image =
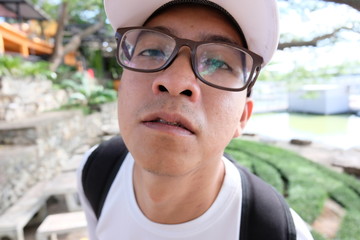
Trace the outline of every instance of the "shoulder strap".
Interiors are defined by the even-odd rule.
[[[240,234],[239,238],[242,240],[292,240],[296,240],[296,231],[292,216],[288,205],[282,195],[277,192],[273,187],[255,175],[250,172],[245,168],[241,166],[230,156],[226,154],[226,156],[238,169],[240,173],[242,184],[242,206],[241,221]]]
[[[245,168],[240,166],[231,156],[227,155],[225,156],[234,163],[239,170],[242,182],[242,207],[240,233],[239,239],[244,240],[296,240],[296,231],[290,211],[289,207],[283,197],[270,185],[266,183],[258,177],[251,173]],[[89,157],[83,169],[82,176],[82,183],[85,194],[93,209],[98,219],[99,217],[108,192],[115,177],[120,167],[128,152],[128,151],[121,137],[114,137],[98,146]]]
[[[296,231],[290,209],[284,198],[271,186],[244,168],[240,168],[241,170],[243,193],[243,199],[242,210],[246,213],[242,215],[241,224],[241,235],[248,236],[240,239],[275,240],[285,239],[290,240],[296,240]]]
[[[128,152],[128,151],[121,137],[116,136],[109,140],[102,143],[91,153],[86,162],[82,171],[82,184],[84,191],[85,195],[90,203],[94,211],[97,218],[99,218],[101,213],[102,208],[106,198],[107,194],[116,175],[120,167]]]

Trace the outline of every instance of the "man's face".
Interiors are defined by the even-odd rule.
[[[251,114],[252,102],[246,98],[246,90],[241,92],[232,92],[220,90],[206,85],[197,79],[191,67],[190,56],[190,51],[188,47],[182,47],[173,63],[165,70],[154,73],[142,73],[125,70],[122,76],[122,80],[119,90],[118,110],[119,124],[123,138],[129,150],[135,158],[136,165],[154,174],[169,176],[180,176],[191,173],[205,167],[209,163],[220,160],[224,149],[231,139],[240,135],[243,127]],[[219,13],[207,8],[179,6],[167,10],[148,21],[146,27],[160,27],[179,37],[197,41],[216,39],[220,36],[241,44],[240,38],[234,27]]]

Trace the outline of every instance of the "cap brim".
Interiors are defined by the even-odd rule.
[[[279,31],[278,12],[276,0],[214,0],[213,2],[220,6],[230,13],[240,26],[245,36],[249,49],[254,52],[263,57],[264,61],[263,65],[265,65],[269,62],[277,48],[279,37]],[[133,0],[129,1],[121,0],[104,0],[105,9],[108,19],[114,30],[121,27],[137,26],[141,26],[155,10],[169,2],[169,0]]]

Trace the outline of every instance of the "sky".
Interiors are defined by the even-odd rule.
[[[310,69],[314,69],[321,67],[336,65],[350,61],[356,61],[360,63],[360,12],[346,5],[340,4],[320,4],[321,8],[313,11],[309,10],[305,10],[303,15],[299,13],[299,8],[292,8],[288,2],[279,1],[280,17],[280,30],[282,35],[291,36],[301,39],[311,39],[315,36],[330,33],[337,27],[345,26],[350,27],[357,26],[358,32],[347,31],[343,30],[340,35],[341,40],[337,42],[322,41],[318,47],[295,48],[278,51],[273,58],[273,62],[282,62],[286,68],[290,70],[295,64],[304,65]],[[360,67],[357,73],[360,73]]]

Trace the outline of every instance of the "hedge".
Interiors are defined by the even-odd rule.
[[[293,152],[263,143],[238,139],[234,139],[227,147],[226,152],[233,156],[238,162],[253,172],[265,181],[272,185],[285,196],[289,204],[310,226],[321,213],[326,200],[331,199],[338,203],[346,210],[346,214],[342,221],[340,228],[335,239],[338,240],[351,240],[360,239],[360,181],[354,177],[343,173],[339,173],[320,165]],[[314,239],[319,240],[327,239],[318,233],[314,232]]]

